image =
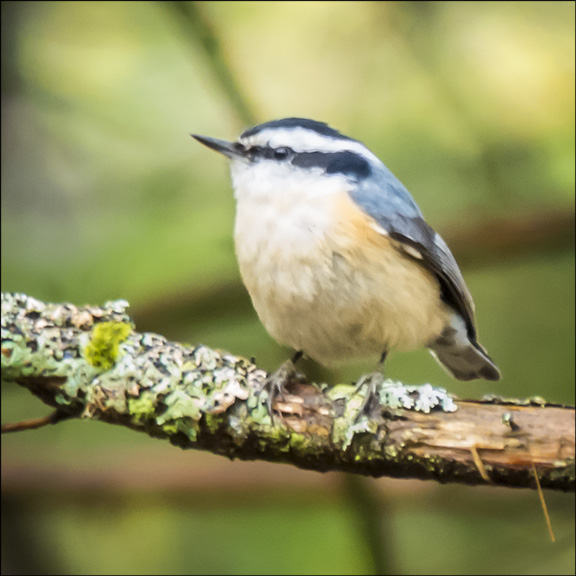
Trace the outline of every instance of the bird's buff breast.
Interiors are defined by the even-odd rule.
[[[275,199],[273,203],[238,198],[235,232],[236,252],[242,277],[261,321],[269,333],[280,343],[304,352],[313,359],[328,365],[348,359],[376,356],[389,349],[408,350],[425,346],[439,336],[447,322],[450,311],[440,298],[439,284],[435,277],[416,262],[394,248],[386,235],[378,232],[374,221],[358,208],[345,192],[319,197],[305,203]]]

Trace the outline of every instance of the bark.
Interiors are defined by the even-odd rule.
[[[125,301],[108,302],[102,307],[47,304],[22,294],[2,294],[2,381],[21,384],[58,412],[45,423],[76,417],[122,425],[168,441],[182,448],[204,449],[233,458],[282,462],[317,471],[340,470],[366,475],[429,479],[438,481],[536,488],[535,469],[542,487],[574,492],[574,408],[550,404],[541,399],[524,400],[491,398],[475,401],[457,399],[430,385],[416,387],[389,380],[375,384],[378,396],[368,397],[370,386],[311,384],[301,374],[286,381],[287,392],[273,400],[275,417],[269,416],[267,391],[261,387],[269,375],[249,360],[202,346],[183,346],[156,334],[135,332]]]

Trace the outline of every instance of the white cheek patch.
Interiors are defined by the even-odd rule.
[[[326,175],[321,168],[302,170],[289,163],[268,161],[264,160],[259,162],[247,163],[241,160],[231,160],[231,172],[235,196],[239,200],[256,200],[261,202],[280,201],[291,203],[305,202],[315,198],[341,193],[350,189],[351,185],[345,175],[338,173]]]

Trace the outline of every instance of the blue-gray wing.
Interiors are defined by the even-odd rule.
[[[385,168],[372,178],[361,181],[350,193],[351,197],[365,212],[371,216],[393,241],[398,249],[432,272],[440,282],[443,299],[461,315],[465,322],[470,340],[476,343],[476,331],[474,319],[474,305],[469,291],[454,257],[444,241],[425,221],[419,208],[406,188]]]

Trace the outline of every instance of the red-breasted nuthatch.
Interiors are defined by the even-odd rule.
[[[198,141],[230,158],[236,202],[235,245],[241,274],[262,324],[278,342],[297,350],[296,359],[303,353],[326,366],[345,360],[380,355],[382,363],[389,350],[410,350],[426,347],[452,376],[460,380],[499,380],[499,370],[477,340],[473,301],[452,253],[441,237],[429,226],[408,190],[371,151],[358,141],[343,135],[324,123],[302,118],[285,118],[249,128],[234,142],[193,135]]]

